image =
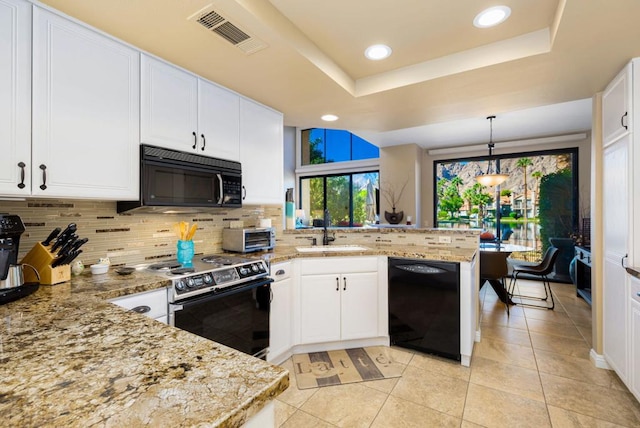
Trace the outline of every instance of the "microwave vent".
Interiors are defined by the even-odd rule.
[[[208,157],[200,155],[166,149],[153,146],[142,145],[143,152],[142,154],[144,158],[158,158],[190,163],[196,165],[202,165],[220,168],[225,170],[241,172],[241,164],[238,162],[224,159]]]
[[[267,47],[267,44],[243,30],[230,21],[217,11],[212,9],[212,5],[210,5],[188,18],[196,22],[209,31],[213,32],[238,48],[248,55],[254,53]]]

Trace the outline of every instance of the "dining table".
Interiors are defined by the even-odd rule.
[[[498,242],[480,242],[480,262],[482,266],[483,253],[498,253],[503,257],[505,265],[508,267],[507,258],[514,252],[525,252],[534,250],[534,248],[526,246],[514,244],[510,244]],[[510,298],[507,290],[501,281],[493,278],[482,278],[481,275],[479,287],[481,289],[485,282],[489,282],[489,283],[499,298],[502,302],[511,305],[515,304]]]

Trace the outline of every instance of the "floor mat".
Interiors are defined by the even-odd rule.
[[[405,366],[393,360],[390,348],[381,346],[358,348],[293,355],[292,359],[298,388],[304,389],[390,378],[400,377]]]

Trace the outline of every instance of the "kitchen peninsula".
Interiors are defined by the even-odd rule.
[[[260,412],[274,398],[288,387],[288,374],[285,370],[219,344],[169,326],[111,304],[106,300],[167,287],[171,281],[138,270],[130,276],[119,276],[112,270],[104,275],[93,276],[86,271],[68,282],[52,286],[43,286],[33,295],[0,307],[0,358],[3,370],[0,392],[0,417],[9,425],[34,426],[88,425],[97,424],[109,426],[139,425],[206,426],[240,426]],[[370,230],[336,230],[337,242],[322,254],[298,252],[297,246],[311,244],[305,235],[294,231],[282,233],[275,251],[253,254],[274,264],[319,258],[377,257],[385,260],[387,256],[453,261],[470,267],[464,285],[469,294],[465,314],[469,347],[477,337],[477,294],[474,280],[478,238],[476,231],[433,230],[386,231],[374,236]],[[363,240],[363,249],[346,254],[340,251],[341,245]],[[408,241],[428,239],[434,245],[416,245]],[[307,234],[318,233],[308,229]],[[471,349],[466,354],[470,359]]]

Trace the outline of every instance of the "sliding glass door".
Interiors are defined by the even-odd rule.
[[[569,238],[577,229],[578,222],[577,161],[577,148],[551,151],[497,156],[492,158],[498,171],[509,176],[507,180],[497,186],[485,187],[476,182],[475,177],[487,171],[487,158],[456,159],[434,162],[435,212],[438,227],[468,228],[483,228],[483,238],[520,245],[529,248],[533,259],[537,259],[548,246],[550,238]]]

